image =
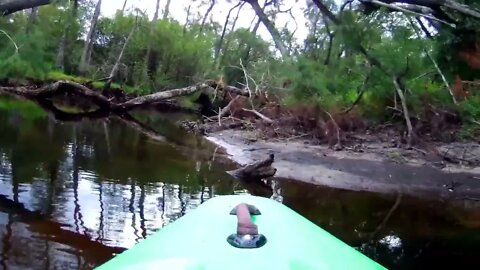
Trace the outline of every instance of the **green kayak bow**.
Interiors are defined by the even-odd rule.
[[[312,270],[338,270],[385,269],[385,268],[284,205],[271,199],[247,195],[229,195],[212,198],[169,225],[97,268],[97,270],[156,269],[166,269],[185,270],[268,269],[281,270],[285,269]]]

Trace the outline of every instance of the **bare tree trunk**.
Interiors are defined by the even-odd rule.
[[[187,9],[187,12],[186,21],[183,28],[183,32],[185,35],[187,28],[187,27],[189,23],[191,11],[192,3],[192,1],[191,1]]]
[[[218,69],[219,63],[218,61],[221,49],[222,49],[223,43],[227,28],[228,28],[228,24],[232,11],[241,5],[243,3],[239,2],[235,5],[235,6],[230,9],[227,15],[222,32],[222,33],[218,42],[215,48],[214,56],[214,60],[216,68],[217,69]]]
[[[68,34],[71,28],[71,26],[77,15],[77,8],[78,6],[75,1],[71,7],[72,9],[72,17],[69,16],[67,17],[64,29],[63,34],[59,43],[56,60],[56,68],[62,71],[66,70],[65,69],[65,50],[66,50]]]
[[[401,103],[402,109],[406,123],[407,129],[407,144],[410,145],[412,144],[413,133],[413,129],[410,118],[409,111],[407,105],[406,99],[403,92],[404,87],[403,86],[401,82],[399,77],[393,77],[393,83],[396,91],[400,99]]]
[[[84,47],[78,68],[80,73],[86,73],[88,70],[90,63],[94,40],[95,30],[100,14],[102,0],[98,0],[95,9],[91,22],[89,32],[86,38],[85,42]]]
[[[230,32],[234,32],[235,30],[236,24],[238,20],[240,13],[244,5],[244,3],[242,3],[239,7],[237,11],[237,13],[234,20],[233,19],[232,26]],[[229,46],[231,39],[227,39],[224,47],[226,49],[230,48],[229,47]],[[223,58],[225,57],[225,53],[222,53],[220,59],[219,64],[223,62]]]
[[[33,27],[36,22],[38,11],[38,7],[35,7],[31,9],[28,20],[27,25],[25,30],[26,34],[29,34],[32,30]]]
[[[117,59],[114,65],[113,66],[109,76],[109,78],[104,87],[106,89],[110,88],[112,82],[118,70],[118,68],[123,57],[125,51],[128,45],[128,44],[132,37],[137,27],[137,26],[136,22],[132,29],[124,43],[122,49],[119,54]]]
[[[329,65],[330,63],[332,49],[334,36],[334,32],[333,34],[330,30],[328,20],[324,17],[323,16],[325,25],[327,32],[327,34],[329,38],[328,44],[327,55],[324,62],[324,65]]]
[[[252,48],[251,43],[248,43],[242,63],[243,62],[246,68],[247,67],[248,67],[249,60]],[[255,36],[257,32],[260,25],[261,21],[262,20],[258,19],[255,25],[252,30],[252,32]]]
[[[157,0],[156,3],[156,7],[154,15],[152,21],[154,22],[158,20],[160,5],[160,0]]]
[[[127,2],[129,0],[125,0],[121,10],[121,13],[124,14],[126,8]]]
[[[167,0],[167,2],[165,6],[163,17],[163,21],[164,20],[168,19],[169,12],[169,8],[170,6],[171,0]]]
[[[283,42],[280,34],[273,24],[268,18],[261,7],[260,6],[257,0],[244,0],[244,1],[249,3],[252,7],[257,15],[265,26],[271,35],[276,47],[284,58],[289,56],[289,53]]]
[[[66,70],[65,69],[65,64],[64,66],[65,58],[65,49],[66,45],[67,33],[69,28],[69,24],[68,26],[66,26],[63,32],[63,34],[60,41],[59,46],[57,53],[56,62],[56,68],[62,71]]]
[[[211,12],[215,4],[215,0],[211,0],[210,6],[208,8],[206,13],[203,18],[200,28],[199,32],[202,33],[203,31],[203,29],[207,19]]]
[[[151,40],[148,44],[146,56],[146,63],[147,73],[150,80],[152,81],[157,69],[156,56],[155,58],[156,52],[152,52],[152,44]],[[156,21],[158,20],[160,4],[160,0],[156,0],[156,9],[154,15],[152,19],[150,34],[150,36],[153,36],[154,29]]]

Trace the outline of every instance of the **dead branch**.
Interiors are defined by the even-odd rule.
[[[453,91],[448,82],[445,76],[439,67],[435,59],[432,57],[427,48],[425,48],[423,49],[427,56],[431,61],[434,65],[434,66],[438,73],[441,77],[444,84],[448,90],[452,98],[454,104],[457,105],[457,101],[453,93]],[[419,39],[421,39],[422,38],[419,31],[415,25],[414,24],[410,17],[406,16],[410,24],[414,30]],[[419,21],[420,23],[422,22],[420,21]]]
[[[110,86],[116,74],[125,51],[131,39],[134,34],[137,27],[137,25],[138,15],[135,19],[135,23],[128,36],[124,43],[115,63],[114,64],[110,73],[109,78],[106,83],[104,87],[106,89],[110,88]]]
[[[362,2],[366,2],[369,3],[388,8],[389,9],[406,13],[412,14],[416,16],[419,16],[445,24],[455,29],[455,25],[430,15],[421,13],[392,4],[385,3],[381,1],[375,0],[362,0]]]
[[[151,104],[158,101],[172,98],[180,96],[184,96],[189,95],[202,90],[208,90],[213,91],[215,90],[205,83],[201,83],[195,85],[177,89],[169,90],[148,95],[138,97],[125,102],[118,106],[124,109],[129,109],[140,106]]]
[[[16,43],[9,34],[5,31],[0,29],[0,33],[3,33],[11,42],[14,46],[15,48],[15,54],[18,54],[19,48]]]
[[[275,174],[277,170],[271,166],[274,161],[274,156],[272,153],[267,159],[252,163],[245,166],[241,168],[227,172],[235,177],[245,181],[259,180],[271,177]]]
[[[342,114],[346,114],[350,112],[360,101],[362,98],[371,75],[372,71],[370,64],[369,67],[369,71],[363,82],[359,87],[358,93],[359,91],[359,93],[357,97],[350,107],[346,109],[342,112]]]
[[[242,110],[244,111],[253,113],[264,121],[268,123],[273,123],[274,121],[266,116],[255,110],[252,110],[243,108]]]
[[[402,90],[402,86],[400,85],[399,78],[395,76],[394,76],[392,80],[396,91],[400,99],[403,113],[405,120],[407,128],[407,144],[410,145],[412,144],[413,132],[413,128],[411,123],[410,118],[409,112],[404,94]]]
[[[232,105],[241,97],[239,96],[235,96],[224,108],[220,110],[218,115],[211,118],[214,119],[218,118],[219,122],[220,120],[220,118],[225,116],[229,113],[231,113],[230,108],[231,110]]]
[[[336,149],[340,149],[344,148],[342,146],[340,132],[341,129],[340,128],[335,120],[329,112],[323,109],[322,109],[329,117],[334,125],[336,130],[336,135],[337,141],[334,147]]]
[[[214,80],[208,80],[204,83],[214,89],[216,89],[243,96],[250,97],[250,94],[248,90],[246,89],[241,89],[233,86],[225,85]]]

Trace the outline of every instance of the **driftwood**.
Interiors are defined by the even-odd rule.
[[[239,179],[246,181],[256,181],[274,176],[277,170],[277,169],[272,167],[274,160],[274,156],[272,153],[267,159],[252,163],[247,165],[243,167],[229,172],[230,174]]]

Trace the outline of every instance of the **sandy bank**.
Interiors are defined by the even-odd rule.
[[[405,150],[380,144],[371,143],[365,146],[359,151],[354,149],[338,151],[334,151],[326,146],[310,145],[298,140],[288,141],[284,140],[270,141],[261,140],[253,132],[240,130],[226,130],[210,134],[205,137],[210,141],[224,148],[228,156],[235,162],[241,165],[264,158],[272,152],[275,156],[274,166],[277,170],[276,178],[285,178],[342,189],[390,193],[400,192],[420,196],[429,195],[442,198],[480,200],[480,167],[471,168],[455,164],[447,164],[423,157],[420,150]]]

